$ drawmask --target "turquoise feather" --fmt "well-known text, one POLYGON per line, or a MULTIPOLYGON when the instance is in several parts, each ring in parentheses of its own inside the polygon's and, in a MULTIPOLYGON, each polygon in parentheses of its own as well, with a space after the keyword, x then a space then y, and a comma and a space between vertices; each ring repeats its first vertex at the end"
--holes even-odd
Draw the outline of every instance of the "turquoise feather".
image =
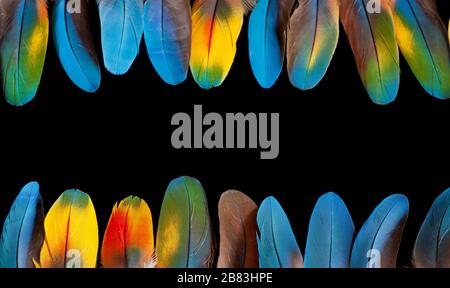
POLYGON ((288 219, 280 204, 278 202, 274 197, 269 197, 264 200, 259 209, 257 215, 258 234, 257 238, 259 257, 259 263, 261 268, 288 268, 303 267, 303 258, 290 224, 288 219))
POLYGON ((351 260, 350 264, 352 268, 396 268, 397 256, 405 224, 408 216, 409 206, 408 200, 404 195, 398 194, 389 196, 378 205, 360 230, 356 238, 352 249, 351 260))
MULTIPOLYGON (((80 0, 79 4, 80 11, 72 11, 68 9, 70 3, 69 0, 56 0, 53 7, 52 23, 53 35, 57 53, 61 63, 65 71, 75 85, 87 92, 95 92, 99 88, 101 78, 100 73, 100 69, 91 34, 89 24, 89 19, 88 4, 86 0, 80 0)), ((76 4, 73 8, 77 8, 76 4)), ((109 20, 114 22, 114 19, 109 20)))
POLYGON ((39 253, 43 242, 44 234, 44 211, 41 197, 39 193, 39 185, 35 181, 26 185, 21 191, 13 204, 5 222, 3 228, 0 241, 0 268, 34 268, 33 259, 39 259, 39 253))
POLYGON ((425 218, 417 237, 413 253, 414 265, 419 268, 450 268, 450 188, 444 192, 435 200, 425 218))
POLYGON ((155 69, 161 78, 167 83, 173 85, 179 84, 185 80, 188 72, 191 47, 191 7, 188 0, 153 0, 151 1, 146 1, 144 9, 145 17, 144 33, 147 50, 151 61, 155 69))
POLYGON ((349 263, 354 232, 354 224, 345 204, 341 198, 334 193, 330 192, 320 197, 314 209, 310 220, 307 240, 305 252, 305 268, 345 268, 349 267, 349 263))
POLYGON ((128 71, 138 54, 143 33, 143 9, 144 5, 143 0, 97 0, 99 9, 101 28, 101 38, 104 63, 107 70, 113 74, 118 75, 124 74, 128 71))
POLYGON ((290 14, 294 4, 295 0, 260 0, 255 7, 250 15, 248 33, 250 61, 252 70, 259 84, 264 88, 271 88, 280 75, 283 65, 285 55, 286 41, 286 30, 290 14))

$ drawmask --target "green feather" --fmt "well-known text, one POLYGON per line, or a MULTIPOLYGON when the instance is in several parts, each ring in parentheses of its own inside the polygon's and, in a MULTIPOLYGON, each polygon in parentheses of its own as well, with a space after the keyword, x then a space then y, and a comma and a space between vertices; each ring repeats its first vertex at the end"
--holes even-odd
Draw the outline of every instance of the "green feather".
POLYGON ((195 268, 210 267, 213 259, 214 243, 205 192, 200 182, 194 178, 183 176, 172 181, 167 188, 161 209, 158 227, 156 245, 157 267, 169 268, 195 268))

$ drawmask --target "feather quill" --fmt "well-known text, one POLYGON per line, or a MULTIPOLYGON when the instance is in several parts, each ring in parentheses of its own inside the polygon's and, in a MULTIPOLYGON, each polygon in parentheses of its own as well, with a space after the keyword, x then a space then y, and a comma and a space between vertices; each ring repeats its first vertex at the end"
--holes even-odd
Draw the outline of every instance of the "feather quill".
POLYGON ((450 97, 450 56, 449 43, 445 27, 441 20, 434 0, 393 0, 393 11, 397 40, 401 51, 414 74, 425 90, 431 95, 441 99, 445 99, 450 97))
POLYGON ((154 267, 154 246, 152 216, 150 209, 145 201, 137 197, 130 196, 114 206, 112 213, 107 226, 103 240, 101 255, 103 267, 108 268, 143 268, 154 267))
POLYGON ((41 250, 39 263, 35 260, 35 266, 43 268, 95 268, 97 261, 98 239, 98 228, 96 215, 94 207, 90 198, 87 194, 78 190, 67 190, 61 195, 53 205, 46 216, 44 224, 45 230, 45 239, 41 250))
POLYGON ((278 201, 273 197, 267 197, 262 203, 258 211, 257 216, 258 233, 257 238, 259 257, 259 264, 261 268, 299 268, 303 267, 303 260, 301 252, 299 248, 287 216, 278 201))
POLYGON ((259 0, 250 15, 248 33, 250 62, 252 70, 259 84, 264 88, 268 88, 272 87, 280 75, 283 65, 285 55, 286 41, 286 31, 289 19, 295 0, 259 0))
POLYGON ((190 66, 193 77, 199 86, 204 89, 208 89, 219 86, 223 82, 230 70, 236 53, 236 46, 243 22, 243 18, 244 14, 251 10, 255 3, 255 0, 195 0, 192 10, 192 40, 190 66))
POLYGON ((34 268, 33 259, 37 259, 41 248, 44 236, 44 211, 38 183, 33 182, 26 185, 21 191, 14 202, 4 224, 0 240, 0 268, 34 268))
POLYGON ((413 252, 413 258, 415 266, 419 268, 450 268, 450 189, 446 189, 433 203, 421 227, 416 240, 413 252))
POLYGON ((305 268, 348 268, 350 258, 352 242, 354 234, 354 224, 346 205, 340 197, 334 193, 330 192, 320 197, 314 209, 310 220, 307 240, 305 252, 305 257, 304 264, 305 268))
POLYGON ((396 268, 397 256, 404 228, 408 215, 409 207, 408 200, 404 195, 396 194, 388 197, 381 202, 375 209, 368 219, 364 224, 357 235, 352 249, 351 260, 350 264, 352 268, 396 268))
POLYGON ((124 74, 128 71, 138 54, 143 33, 144 20, 143 18, 144 0, 97 0, 99 12, 101 28, 101 39, 104 63, 107 70, 115 75, 120 75, 124 74))
POLYGON ((238 191, 230 190, 223 193, 219 201, 220 242, 220 249, 217 268, 258 268, 258 254, 256 236, 256 218, 258 207, 248 196, 238 191))
POLYGON ((360 77, 372 101, 377 104, 384 105, 390 103, 395 100, 398 91, 400 79, 399 56, 397 44, 394 29, 394 24, 391 10, 389 0, 381 0, 379 13, 367 9, 370 0, 341 0, 340 13, 341 21, 350 43, 356 62, 360 77))
POLYGON ((339 0, 307 0, 305 1, 298 1, 299 4, 290 19, 287 37, 287 59, 288 73, 290 81, 295 87, 304 90, 310 89, 316 86, 324 76, 333 56, 338 42, 339 34, 339 0))
POLYGON ((0 54, 1 72, 5 99, 10 104, 16 106, 21 106, 31 101, 34 97, 36 93, 40 82, 45 60, 48 39, 49 27, 48 12, 47 5, 45 0, 0 0, 0 27, 0 54))
POLYGON ((89 19, 88 4, 87 0, 72 1, 68 0, 55 0, 52 16, 52 26, 53 36, 57 54, 66 73, 75 85, 87 92, 94 92, 99 88, 101 76, 98 60, 89 26, 89 19))
POLYGON ((189 0, 147 0, 144 9, 145 16, 144 35, 148 53, 151 61, 154 67, 162 79, 167 83, 173 85, 179 84, 186 79, 189 66, 189 62, 191 49, 191 34, 192 30, 191 17, 191 8, 189 0))
POLYGON ((200 182, 194 178, 183 176, 172 181, 169 185, 166 191, 161 209, 157 233, 156 248, 157 268, 207 268, 211 266, 214 255, 214 242, 208 209, 208 206, 205 192, 200 182))

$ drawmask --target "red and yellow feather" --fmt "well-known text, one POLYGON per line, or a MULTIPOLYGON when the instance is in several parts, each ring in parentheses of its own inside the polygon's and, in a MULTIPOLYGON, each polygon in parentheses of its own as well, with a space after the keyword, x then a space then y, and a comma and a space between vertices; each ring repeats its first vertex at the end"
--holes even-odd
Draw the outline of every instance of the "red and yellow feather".
POLYGON ((109 268, 139 268, 154 267, 154 243, 152 217, 150 209, 145 201, 137 197, 130 196, 114 206, 112 213, 105 232, 101 253, 101 257, 103 266, 109 268))
POLYGON ((196 0, 193 5, 192 10, 192 40, 190 66, 192 75, 200 87, 204 89, 208 89, 219 86, 223 82, 231 68, 236 52, 236 46, 238 37, 242 27, 244 14, 251 10, 255 3, 255 0, 196 0))

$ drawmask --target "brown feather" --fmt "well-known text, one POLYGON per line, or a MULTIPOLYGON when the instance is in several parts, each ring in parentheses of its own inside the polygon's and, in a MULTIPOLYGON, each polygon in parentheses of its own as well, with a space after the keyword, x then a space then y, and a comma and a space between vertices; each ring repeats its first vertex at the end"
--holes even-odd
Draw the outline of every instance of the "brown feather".
POLYGON ((220 240, 220 249, 217 267, 222 268, 258 268, 258 255, 256 235, 257 223, 256 225, 257 205, 247 196, 239 191, 229 190, 223 193, 219 201, 220 240))

